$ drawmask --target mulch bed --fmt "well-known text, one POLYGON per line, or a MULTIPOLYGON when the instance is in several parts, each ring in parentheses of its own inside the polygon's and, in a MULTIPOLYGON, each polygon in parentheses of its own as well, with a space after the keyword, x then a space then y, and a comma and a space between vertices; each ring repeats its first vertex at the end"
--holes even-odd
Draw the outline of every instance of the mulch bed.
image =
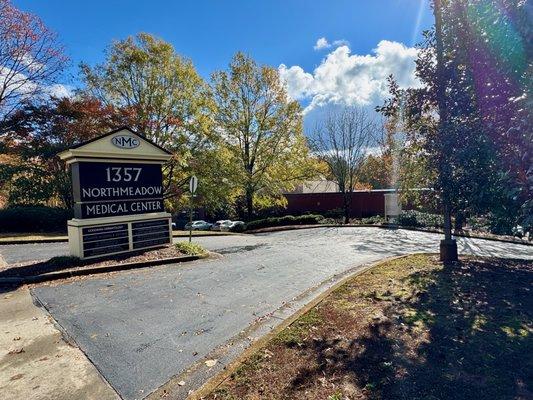
POLYGON ((125 255, 119 255, 104 259, 94 259, 85 261, 81 261, 75 258, 66 256, 57 257, 44 261, 14 264, 11 264, 0 268, 0 278, 9 277, 22 277, 39 275, 57 271, 72 270, 123 264, 157 260, 182 256, 185 255, 173 246, 169 246, 152 250, 135 253, 129 253, 125 255))
POLYGON ((315 308, 301 317, 242 365, 207 398, 214 399, 318 399, 323 400, 374 399, 401 400, 474 399, 478 400, 511 399, 533 399, 533 263, 526 261, 479 258, 466 258, 445 268, 435 256, 416 255, 383 264, 353 279, 334 292, 315 308))

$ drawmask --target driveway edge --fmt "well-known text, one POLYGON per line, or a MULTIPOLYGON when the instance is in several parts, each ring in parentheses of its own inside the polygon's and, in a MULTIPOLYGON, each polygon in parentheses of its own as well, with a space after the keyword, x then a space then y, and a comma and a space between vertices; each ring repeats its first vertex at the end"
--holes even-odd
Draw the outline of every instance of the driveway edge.
MULTIPOLYGON (((289 316, 276 326, 259 338, 255 340, 239 354, 225 365, 219 365, 221 369, 212 376, 196 390, 190 391, 186 397, 188 400, 200 400, 216 389, 220 385, 245 361, 258 350, 263 347, 280 332, 290 325, 304 314, 319 304, 334 291, 351 279, 385 262, 410 256, 411 254, 395 256, 385 258, 367 265, 362 265, 355 271, 344 276, 338 281, 315 297, 289 316)), ((209 370, 205 370, 204 360, 200 360, 197 364, 190 367, 185 371, 177 375, 172 378, 149 395, 145 400, 153 400, 168 396, 176 396, 174 398, 185 398, 180 395, 185 387, 182 382, 183 378, 191 373, 202 374, 207 374, 209 370)), ((248 331, 255 328, 255 324, 246 329, 243 333, 248 331)), ((310 289, 300 295, 303 296, 308 292, 314 289, 310 289)), ((228 341, 235 343, 236 339, 232 338, 228 341)), ((329 278, 322 283, 326 282, 333 278, 329 278)), ((212 351, 216 353, 218 349, 212 351)))
POLYGON ((92 267, 76 270, 54 272, 40 275, 35 275, 23 277, 10 277, 0 278, 0 284, 21 284, 40 283, 79 276, 83 276, 134 269, 176 263, 194 261, 203 258, 200 256, 181 256, 176 257, 122 264, 117 264, 106 266, 92 267))
MULTIPOLYGON (((378 225, 370 224, 315 224, 311 225, 289 225, 285 226, 262 228, 243 232, 247 234, 256 234, 305 229, 330 228, 357 228, 368 227, 392 230, 404 230, 420 232, 443 234, 443 230, 433 229, 420 229, 415 227, 397 226, 378 225)), ((462 237, 476 239, 481 239, 500 242, 526 245, 533 246, 533 241, 520 240, 507 237, 489 236, 485 236, 476 234, 458 233, 454 233, 453 236, 458 237, 462 237)))
POLYGON ((197 390, 190 394, 187 398, 189 400, 200 400, 212 392, 234 373, 239 366, 258 350, 263 347, 283 330, 289 326, 303 315, 321 303, 332 293, 350 280, 384 263, 410 256, 413 254, 388 257, 362 267, 356 271, 344 277, 316 297, 287 318, 268 333, 248 347, 244 352, 233 361, 226 365, 224 369, 209 380, 197 390))

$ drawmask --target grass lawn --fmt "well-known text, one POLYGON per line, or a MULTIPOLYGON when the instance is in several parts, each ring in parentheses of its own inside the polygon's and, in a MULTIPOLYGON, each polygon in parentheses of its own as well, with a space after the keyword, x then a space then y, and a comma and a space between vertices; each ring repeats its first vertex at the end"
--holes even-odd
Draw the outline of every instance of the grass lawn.
POLYGON ((452 266, 444 267, 434 255, 415 255, 382 264, 353 279, 334 292, 316 307, 289 326, 242 365, 207 398, 212 399, 400 399, 411 400, 462 399, 533 399, 533 262, 494 259, 466 258, 452 266))

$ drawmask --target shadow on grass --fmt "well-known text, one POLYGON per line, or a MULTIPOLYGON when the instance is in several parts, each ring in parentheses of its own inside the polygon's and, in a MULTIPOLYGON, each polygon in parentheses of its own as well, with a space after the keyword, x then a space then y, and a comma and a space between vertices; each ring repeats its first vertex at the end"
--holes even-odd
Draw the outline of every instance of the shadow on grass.
POLYGON ((533 265, 530 261, 488 260, 466 260, 439 270, 413 273, 403 280, 403 285, 412 288, 409 296, 390 296, 379 301, 384 315, 369 325, 365 333, 354 338, 308 340, 301 349, 316 358, 314 366, 301 371, 293 380, 289 392, 297 394, 321 377, 343 377, 363 391, 369 399, 533 399, 533 322, 533 265))

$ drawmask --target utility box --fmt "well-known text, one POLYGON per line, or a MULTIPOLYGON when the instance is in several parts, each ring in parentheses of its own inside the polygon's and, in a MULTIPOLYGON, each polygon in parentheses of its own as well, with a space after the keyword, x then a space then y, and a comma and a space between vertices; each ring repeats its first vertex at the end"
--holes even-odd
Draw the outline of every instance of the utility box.
POLYGON ((392 193, 388 193, 384 194, 384 207, 385 213, 384 211, 386 221, 397 220, 397 219, 401 212, 401 206, 399 202, 399 197, 397 192, 392 193))

